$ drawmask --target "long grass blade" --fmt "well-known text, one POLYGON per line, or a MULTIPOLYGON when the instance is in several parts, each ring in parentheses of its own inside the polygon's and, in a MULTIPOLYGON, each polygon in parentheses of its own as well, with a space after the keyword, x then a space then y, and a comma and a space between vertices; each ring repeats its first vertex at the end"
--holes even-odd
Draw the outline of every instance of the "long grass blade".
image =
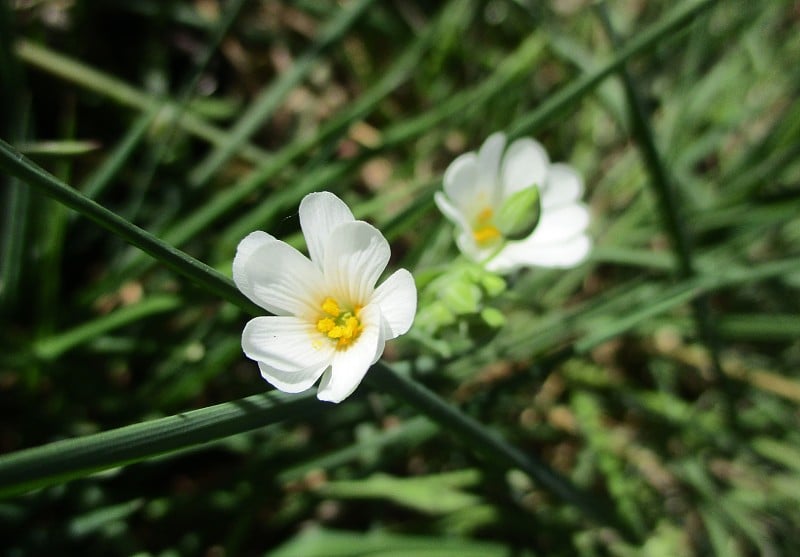
POLYGON ((0 457, 0 497, 5 497, 64 482, 96 472, 140 461, 160 455, 192 447, 289 419, 307 417, 325 406, 311 395, 289 396, 278 393, 267 393, 253 396, 155 420, 138 423, 113 430, 77 438, 54 442, 40 447, 20 451, 0 457))

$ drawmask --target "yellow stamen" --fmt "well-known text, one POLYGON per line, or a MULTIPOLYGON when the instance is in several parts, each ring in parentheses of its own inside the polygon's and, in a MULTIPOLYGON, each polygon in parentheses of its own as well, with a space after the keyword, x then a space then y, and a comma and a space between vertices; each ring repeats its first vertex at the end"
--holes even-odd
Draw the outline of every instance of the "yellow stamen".
POLYGON ((493 211, 490 207, 486 207, 479 212, 477 216, 477 222, 480 224, 485 224, 490 222, 493 216, 493 211))
POLYGON ((326 297, 320 306, 323 313, 328 315, 323 315, 317 320, 316 329, 332 341, 336 342, 336 348, 341 349, 345 348, 354 342, 359 336, 363 329, 363 327, 358 316, 363 306, 355 305, 352 311, 342 311, 337 301, 330 297, 326 297))
POLYGON ((335 318, 342 314, 338 304, 335 300, 330 297, 326 297, 321 306, 323 311, 327 314, 335 318))
POLYGON ((492 225, 484 225, 473 230, 473 236, 476 242, 477 243, 482 246, 489 244, 502 237, 502 235, 498 228, 492 225))
POLYGON ((490 207, 486 207, 478 213, 476 220, 476 225, 473 229, 473 238, 479 246, 485 246, 494 242, 502 237, 500 230, 492 223, 493 211, 490 207))
POLYGON ((331 318, 325 317, 318 320, 317 325, 317 331, 324 333, 329 333, 335 326, 335 321, 331 318))

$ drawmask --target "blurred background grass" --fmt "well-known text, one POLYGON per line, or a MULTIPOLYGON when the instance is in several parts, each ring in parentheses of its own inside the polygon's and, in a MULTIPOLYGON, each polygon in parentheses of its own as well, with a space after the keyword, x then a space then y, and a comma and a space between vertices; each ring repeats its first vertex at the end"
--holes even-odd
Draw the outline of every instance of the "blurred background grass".
MULTIPOLYGON (((637 540, 625 542, 517 471, 504 471, 396 398, 363 386, 354 398, 297 420, 0 501, 0 534, 9 555, 550 555, 796 555, 800 520, 799 341, 800 235, 800 66, 800 6, 794 1, 661 2, 621 1, 608 5, 610 21, 622 44, 615 48, 595 8, 583 1, 322 2, 276 1, 16 1, 0 6, 0 136, 65 182, 123 217, 228 274, 237 241, 256 228, 300 244, 296 206, 306 192, 328 188, 385 232, 393 247, 392 267, 405 266, 418 275, 453 258, 451 231, 430 202, 447 162, 497 130, 536 135, 555 160, 569 161, 585 175, 597 247, 589 263, 568 272, 536 270, 519 273, 498 303, 509 321, 499 332, 456 330, 447 339, 448 357, 419 330, 389 345, 385 357, 470 415, 613 506, 637 540), (619 51, 695 5, 698 10, 628 61, 629 89, 618 74, 601 79, 619 51), (639 97, 639 119, 630 117, 632 91, 639 97), (676 252, 675 233, 687 240, 676 252)), ((3 174, 0 390, 0 452, 7 453, 237 399, 268 389, 238 346, 245 314, 182 279, 136 249, 11 177, 3 174)))

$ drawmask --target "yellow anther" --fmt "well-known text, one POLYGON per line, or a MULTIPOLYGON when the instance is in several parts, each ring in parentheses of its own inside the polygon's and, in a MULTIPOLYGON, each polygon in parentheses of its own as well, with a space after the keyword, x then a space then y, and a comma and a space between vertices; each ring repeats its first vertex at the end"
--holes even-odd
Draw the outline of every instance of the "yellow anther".
POLYGON ((473 236, 475 240, 479 245, 484 246, 493 242, 502 237, 502 235, 498 228, 492 225, 483 225, 473 229, 473 236))
POLYGON ((348 346, 358 338, 363 328, 358 316, 362 307, 361 305, 355 305, 352 311, 342 311, 337 301, 328 296, 321 304, 321 309, 324 314, 316 321, 316 329, 332 341, 336 341, 336 348, 341 349, 348 346))
POLYGON ((318 320, 317 325, 317 331, 324 333, 329 333, 335 326, 335 321, 331 318, 325 317, 318 320))
POLYGON ((491 221, 493 215, 493 211, 490 207, 486 207, 478 213, 476 221, 480 224, 485 224, 491 221))
POLYGON ((326 297, 322 304, 322 310, 327 314, 335 318, 339 317, 341 313, 338 303, 330 297, 326 297))
POLYGON ((327 336, 332 339, 340 339, 347 333, 344 327, 340 325, 336 325, 331 329, 327 332, 327 336))
POLYGON ((473 229, 473 238, 479 246, 486 246, 501 238, 502 234, 498 228, 493 224, 492 219, 494 214, 493 209, 489 207, 484 207, 477 215, 475 221, 475 225, 473 229))

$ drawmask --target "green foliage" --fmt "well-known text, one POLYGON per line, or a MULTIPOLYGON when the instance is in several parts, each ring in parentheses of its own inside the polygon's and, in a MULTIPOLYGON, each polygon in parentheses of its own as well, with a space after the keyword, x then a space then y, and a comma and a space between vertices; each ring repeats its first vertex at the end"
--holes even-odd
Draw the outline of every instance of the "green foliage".
MULTIPOLYGON (((0 313, 0 535, 8 555, 514 556, 519 555, 794 555, 800 512, 800 342, 800 296, 800 104, 800 39, 794 2, 624 2, 590 7, 568 2, 216 2, 139 1, 0 3, 0 313), (332 190, 391 239, 392 266, 411 269, 419 289, 419 311, 411 333, 392 342, 354 397, 335 407, 305 395, 271 393, 239 346, 242 327, 250 315, 264 313, 242 297, 229 278, 237 241, 259 228, 302 248, 296 207, 306 192, 332 190), (458 258, 450 227, 431 201, 448 163, 496 131, 537 137, 556 161, 567 161, 584 175, 594 246, 589 262, 572 270, 529 269, 502 278, 458 258)), ((532 186, 509 201, 496 217, 506 236, 525 236, 538 218, 538 189, 532 186)))

